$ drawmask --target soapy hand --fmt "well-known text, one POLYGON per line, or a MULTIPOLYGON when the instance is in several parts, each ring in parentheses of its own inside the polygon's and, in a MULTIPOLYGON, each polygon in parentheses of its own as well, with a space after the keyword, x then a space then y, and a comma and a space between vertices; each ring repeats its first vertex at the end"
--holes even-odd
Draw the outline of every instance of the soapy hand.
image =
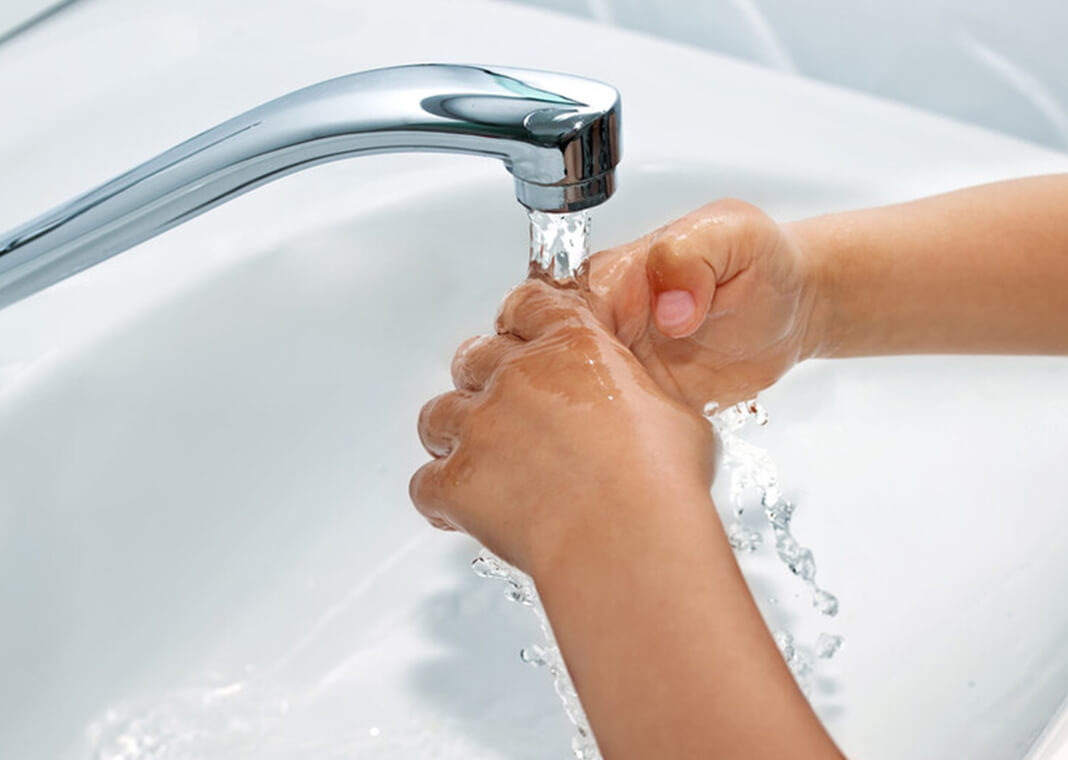
POLYGON ((582 536, 597 532, 641 531, 651 520, 664 518, 664 510, 650 508, 694 497, 706 501, 713 475, 714 440, 709 423, 661 390, 633 355, 599 322, 577 290, 563 290, 538 280, 528 280, 512 291, 501 308, 495 336, 474 338, 461 346, 452 363, 456 390, 437 397, 422 408, 418 432, 433 460, 416 472, 409 487, 414 504, 435 527, 466 531, 504 559, 533 576, 568 547, 581 548, 582 536))
POLYGON ((723 406, 754 397, 815 350, 813 325, 817 301, 818 273, 794 236, 757 208, 737 200, 722 200, 708 205, 632 243, 598 253, 590 259, 589 279, 591 307, 636 356, 660 386, 692 408, 700 409, 711 400, 723 406))

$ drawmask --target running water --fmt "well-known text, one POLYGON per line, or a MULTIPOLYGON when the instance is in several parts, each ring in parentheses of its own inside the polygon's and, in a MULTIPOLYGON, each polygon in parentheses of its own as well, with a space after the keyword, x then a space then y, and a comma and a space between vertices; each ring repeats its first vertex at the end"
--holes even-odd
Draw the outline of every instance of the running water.
MULTIPOLYGON (((739 553, 754 552, 763 542, 763 533, 746 527, 741 519, 744 514, 746 495, 756 491, 775 545, 775 553, 789 571, 803 581, 808 589, 812 605, 821 616, 832 617, 837 616, 839 605, 837 597, 819 586, 816 580, 816 565, 812 551, 798 542, 790 529, 795 505, 784 496, 780 486, 778 470, 767 451, 744 439, 739 433, 747 424, 766 425, 769 419, 767 411, 754 400, 734 405, 720 411, 714 403, 705 408, 706 415, 717 431, 721 445, 722 465, 727 474, 730 518, 725 527, 731 546, 739 553)), ((811 691, 811 676, 814 665, 810 650, 797 646, 791 633, 785 630, 776 630, 774 638, 802 690, 809 695, 811 691)), ((825 632, 820 634, 812 649, 820 659, 832 658, 842 643, 842 637, 825 632)))
MULTIPOLYGON (((413 723, 396 732, 398 738, 392 740, 376 726, 365 728, 316 724, 314 733, 296 728, 304 725, 290 720, 295 714, 317 715, 311 694, 291 693, 251 674, 232 680, 214 677, 172 692, 146 709, 144 705, 115 706, 88 728, 91 759, 100 760, 183 760, 255 756, 274 759, 382 756, 383 752, 408 757, 458 757, 476 754, 475 746, 442 747, 443 733, 440 727, 413 723)), ((798 543, 790 529, 795 505, 783 496, 776 467, 765 450, 744 439, 741 431, 749 424, 766 425, 767 412, 754 401, 718 410, 711 404, 705 413, 719 435, 722 457, 721 469, 729 484, 727 531, 732 548, 742 554, 755 551, 764 543, 763 531, 749 528, 742 522, 746 497, 757 493, 780 561, 808 587, 814 609, 822 616, 833 617, 839 611, 837 598, 817 584, 815 562, 811 550, 798 543)), ((572 747, 576 760, 601 760, 600 752, 531 579, 484 549, 471 564, 476 575, 506 584, 506 598, 533 610, 544 640, 519 651, 522 661, 549 672, 568 719, 575 727, 572 747)), ((551 214, 530 211, 531 270, 563 284, 572 283, 589 254, 589 213, 551 214)), ((823 632, 811 648, 798 646, 789 630, 774 630, 773 637, 803 691, 809 693, 815 660, 832 658, 842 644, 842 636, 823 632)))
POLYGON ((565 713, 575 728, 575 734, 572 740, 572 749, 577 760, 600 760, 601 755, 549 623, 547 615, 539 599, 533 580, 527 575, 497 557, 484 548, 472 563, 473 571, 481 577, 501 581, 507 584, 506 596, 509 600, 531 608, 537 619, 543 636, 543 641, 520 650, 521 659, 532 666, 547 669, 553 680, 555 690, 561 700, 565 713))
MULTIPOLYGON (((740 519, 744 512, 744 497, 755 490, 759 496, 778 557, 792 574, 801 578, 810 591, 813 606, 821 616, 834 617, 838 611, 837 597, 817 585, 815 561, 811 550, 799 544, 790 529, 794 505, 784 497, 779 485, 778 472, 767 451, 744 439, 739 432, 749 423, 767 425, 768 413, 755 400, 738 404, 718 412, 714 404, 706 408, 706 416, 718 433, 722 454, 722 468, 729 484, 729 505, 732 517, 726 527, 732 548, 739 553, 753 552, 764 542, 762 533, 745 527, 740 519)), ((507 583, 506 597, 532 609, 538 620, 544 637, 544 641, 520 651, 520 657, 531 665, 548 668, 566 713, 577 731, 571 745, 578 760, 600 760, 601 756, 531 578, 483 549, 474 562, 473 569, 479 576, 507 583)), ((815 664, 811 653, 822 660, 833 657, 843 642, 843 637, 825 632, 820 634, 811 650, 798 645, 789 631, 780 629, 773 632, 774 639, 802 691, 809 696, 815 664)))
POLYGON ((736 551, 747 552, 755 550, 762 542, 761 534, 747 529, 740 520, 744 512, 744 495, 753 488, 758 492, 765 515, 771 528, 778 557, 793 574, 801 578, 809 588, 813 605, 822 615, 835 616, 838 610, 838 600, 834 595, 819 587, 815 579, 816 567, 812 551, 798 543, 790 530, 795 505, 784 497, 779 486, 778 471, 767 452, 735 434, 750 420, 761 426, 767 424, 768 413, 755 400, 733 406, 717 414, 713 405, 706 409, 706 414, 719 433, 724 464, 729 467, 729 498, 734 517, 726 527, 731 544, 736 551))
POLYGON ((588 211, 552 214, 529 210, 530 239, 530 260, 532 270, 544 275, 561 284, 571 282, 590 253, 589 244, 590 216, 588 211))
MULTIPOLYGON (((816 583, 816 565, 812 551, 798 542, 790 529, 795 505, 785 497, 780 489, 778 471, 767 451, 744 439, 739 433, 747 424, 766 425, 770 416, 754 399, 719 411, 714 403, 705 408, 706 416, 718 433, 722 454, 722 467, 729 479, 729 506, 732 516, 726 527, 731 546, 740 554, 755 551, 763 542, 763 534, 742 524, 746 495, 757 492, 772 536, 777 556, 793 575, 800 577, 809 589, 813 606, 820 615, 832 617, 838 613, 838 599, 816 583)), ((577 760, 601 760, 598 748, 531 578, 484 549, 472 563, 476 575, 508 583, 507 598, 531 608, 539 622, 545 640, 520 651, 520 656, 526 663, 549 670, 565 711, 577 731, 571 744, 577 760)), ((562 283, 571 282, 589 254, 589 214, 548 214, 530 211, 531 268, 562 283)), ((774 630, 773 637, 802 691, 810 695, 814 662, 808 649, 797 646, 789 630, 774 630)), ((842 643, 842 636, 821 632, 812 650, 821 660, 833 657, 842 643)))

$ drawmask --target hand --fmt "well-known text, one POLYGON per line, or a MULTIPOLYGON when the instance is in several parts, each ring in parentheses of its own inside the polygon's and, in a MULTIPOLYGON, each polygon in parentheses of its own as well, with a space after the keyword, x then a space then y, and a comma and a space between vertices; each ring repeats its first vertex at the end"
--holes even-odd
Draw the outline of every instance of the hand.
POLYGON ((709 423, 661 390, 634 357, 595 317, 577 290, 561 290, 539 280, 529 280, 512 291, 501 308, 496 336, 471 339, 461 346, 452 364, 456 390, 437 397, 422 408, 418 434, 433 460, 415 473, 409 488, 416 507, 436 527, 466 531, 505 560, 534 576, 569 546, 580 550, 591 535, 642 531, 649 521, 665 517, 665 504, 698 503, 706 506, 713 474, 714 440, 709 423))
POLYGON ((818 273, 796 237, 757 208, 737 200, 714 202, 632 243, 598 253, 590 259, 589 279, 591 307, 641 362, 661 387, 696 410, 713 400, 724 406, 753 397, 814 351, 818 273))

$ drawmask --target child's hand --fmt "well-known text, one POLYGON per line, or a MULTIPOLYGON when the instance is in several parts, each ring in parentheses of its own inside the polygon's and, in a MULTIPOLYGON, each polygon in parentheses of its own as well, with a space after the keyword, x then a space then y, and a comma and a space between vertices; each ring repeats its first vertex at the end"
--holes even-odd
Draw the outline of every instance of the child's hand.
POLYGON ((817 306, 818 275, 811 261, 806 258, 796 239, 760 210, 741 201, 725 200, 708 205, 632 243, 596 254, 590 261, 591 306, 633 352, 660 386, 698 410, 711 400, 724 405, 751 398, 815 350, 814 312, 817 306))
POLYGON ((424 516, 437 527, 464 530, 506 560, 532 575, 562 553, 597 538, 641 531, 652 521, 665 518, 664 504, 707 503, 713 473, 714 439, 708 422, 665 394, 626 348, 594 317, 580 294, 531 279, 517 287, 503 304, 496 336, 472 339, 459 348, 452 367, 456 390, 432 399, 419 414, 419 434, 433 460, 415 473, 410 485, 412 500, 424 516))

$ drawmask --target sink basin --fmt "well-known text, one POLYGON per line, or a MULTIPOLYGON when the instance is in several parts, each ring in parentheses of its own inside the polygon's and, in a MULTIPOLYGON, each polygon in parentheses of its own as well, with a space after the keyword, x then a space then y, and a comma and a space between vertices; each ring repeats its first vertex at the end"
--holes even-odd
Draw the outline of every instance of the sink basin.
MULTIPOLYGON (((0 743, 0 757, 89 757, 122 747, 140 758, 162 742, 188 756, 522 758, 567 757, 569 730, 546 674, 519 662, 518 649, 538 638, 532 617, 470 571, 473 543, 429 530, 407 503, 407 477, 425 459, 414 432, 421 402, 447 387, 450 353, 465 336, 489 330, 500 296, 525 274, 526 226, 505 174, 492 162, 424 156, 372 158, 316 169, 251 194, 0 314, 0 743)), ((1068 359, 918 357, 814 363, 800 367, 764 396, 772 421, 751 438, 769 449, 798 508, 795 533, 816 552, 820 582, 841 599, 838 620, 814 621, 799 584, 761 550, 742 560, 754 593, 769 615, 809 640, 824 628, 846 637, 840 654, 819 666, 812 702, 847 755, 868 758, 1023 758, 1068 693, 1068 524, 1063 493, 1068 492, 1068 359)), ((225 95, 253 67, 280 92, 293 80, 421 58, 505 60, 508 44, 468 31, 475 17, 553 39, 543 51, 522 51, 514 64, 565 69, 613 81, 627 101, 626 152, 617 197, 594 214, 595 243, 619 243, 721 194, 745 197, 783 219, 907 197, 985 179, 1068 167, 1064 156, 915 112, 671 45, 501 4, 459 3, 447 13, 431 4, 353 11, 318 2, 324 18, 390 30, 415 11, 428 27, 348 53, 301 35, 309 22, 269 5, 252 41, 239 35, 252 4, 203 0, 164 11, 175 29, 192 29, 211 7, 213 37, 166 49, 152 86, 98 84, 97 103, 146 113, 136 137, 113 133, 114 114, 46 92, 39 96, 39 136, 18 124, 0 141, 5 195, 0 221, 12 226, 115 162, 114 172, 152 152, 128 153, 172 129, 173 96, 233 44, 247 47, 244 63, 217 67, 211 89, 188 106, 202 127, 249 104, 225 95), (90 156, 49 140, 55 119, 76 117, 100 140, 90 156), (277 76, 272 44, 286 38, 308 54, 277 76), (41 173, 55 150, 73 159, 68 172, 41 173), (627 62, 589 54, 626 48, 627 62)), ((137 3, 108 0, 76 8, 6 52, 45 83, 55 45, 106 46, 102 81, 125 66, 147 16, 137 3)), ((0 91, 10 100, 29 84, 3 80, 0 91)), ((75 85, 98 80, 74 70, 75 85)))

